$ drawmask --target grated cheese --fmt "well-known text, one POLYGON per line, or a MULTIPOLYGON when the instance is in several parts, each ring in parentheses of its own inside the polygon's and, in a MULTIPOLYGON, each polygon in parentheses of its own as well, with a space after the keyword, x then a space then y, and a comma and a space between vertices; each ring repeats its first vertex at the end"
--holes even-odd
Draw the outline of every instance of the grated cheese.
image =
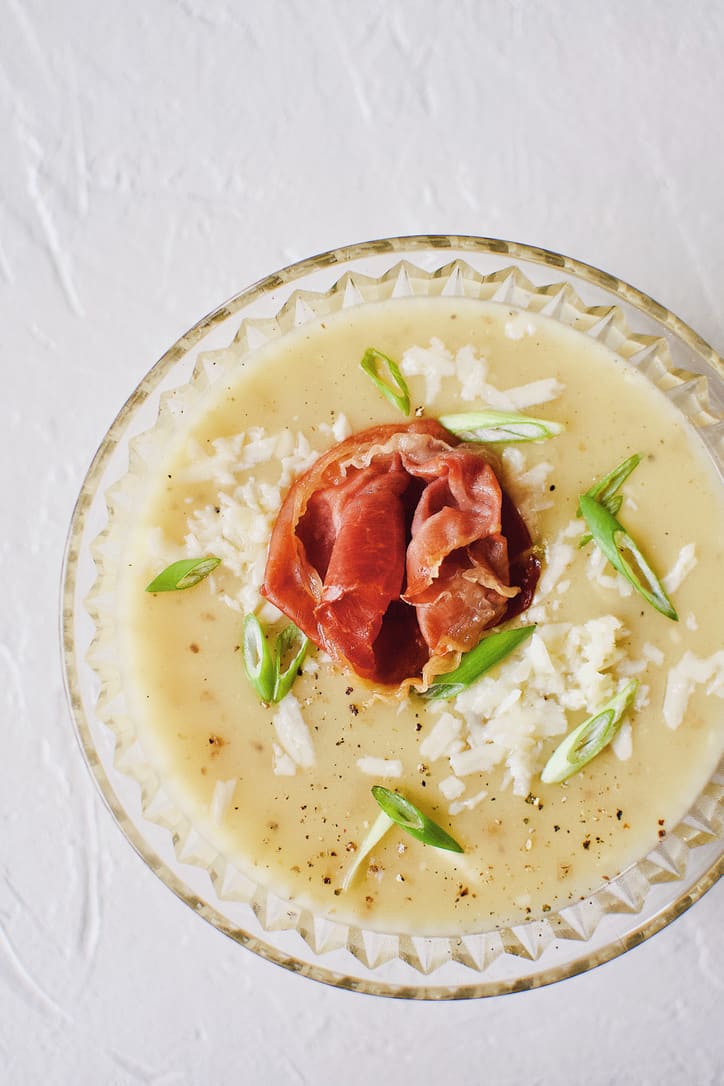
MULTIPOLYGON (((313 463, 322 449, 313 446, 305 434, 288 428, 269 434, 261 427, 251 427, 243 433, 216 439, 209 453, 196 442, 189 447, 190 462, 179 474, 190 482, 214 481, 219 488, 215 502, 195 511, 188 517, 184 545, 186 555, 213 554, 221 559, 222 567, 208 578, 210 587, 228 607, 243 613, 254 611, 260 607, 260 588, 263 580, 268 542, 284 493, 293 480, 313 463), (259 478, 249 472, 260 464, 265 464, 267 476, 276 474, 276 479, 259 478)), ((349 435, 351 428, 345 415, 339 412, 332 424, 322 423, 317 428, 317 444, 324 447, 349 435)), ((281 613, 266 601, 261 605, 267 622, 277 621, 281 613)))
POLYGON ((453 355, 438 338, 433 337, 428 347, 414 346, 404 352, 400 364, 401 373, 411 377, 420 376, 425 380, 425 397, 429 407, 440 393, 443 378, 456 377, 460 387, 460 397, 464 402, 480 401, 489 407, 500 410, 517 411, 553 400, 564 390, 564 386, 555 378, 546 378, 505 390, 499 389, 487 382, 487 362, 483 357, 477 356, 472 346, 466 344, 453 355))
POLYGON ((403 770, 402 762, 398 759, 387 759, 379 757, 368 756, 364 756, 357 759, 357 765, 361 772, 370 776, 382 778, 401 778, 403 770))
POLYGON ((421 376, 425 379, 426 395, 426 400, 428 404, 436 399, 440 391, 443 377, 455 376, 455 364, 451 353, 438 338, 432 338, 429 348, 414 346, 405 351, 400 362, 400 369, 405 376, 421 376))
POLYGON ((487 362, 484 358, 476 356, 474 349, 470 346, 465 346, 458 350, 455 360, 456 375, 460 385, 460 396, 463 401, 470 402, 477 400, 484 400, 490 387, 487 381, 487 362))
POLYGON ((670 669, 664 698, 663 713, 666 724, 673 730, 677 729, 682 722, 691 696, 696 685, 707 685, 706 693, 724 698, 724 650, 720 650, 707 658, 698 657, 688 650, 676 666, 670 669))
POLYGON ((332 433, 336 442, 340 442, 350 436, 352 432, 352 428, 350 423, 344 412, 340 412, 336 417, 331 427, 332 433))
POLYGON ((451 747, 459 737, 463 723, 450 712, 443 712, 434 725, 431 731, 422 741, 419 748, 421 756, 433 761, 446 754, 451 753, 451 747))
POLYGON ((315 764, 316 758, 310 732, 302 715, 299 703, 293 693, 288 693, 278 705, 278 710, 273 718, 274 727, 280 743, 283 749, 296 765, 302 768, 309 768, 315 764))
POLYGON ((453 800, 462 795, 465 790, 465 785, 458 777, 451 775, 439 782, 439 788, 446 799, 453 800))
POLYGON ((632 585, 622 575, 615 571, 610 574, 605 574, 604 570, 608 565, 608 560, 598 546, 592 545, 586 565, 586 575, 590 581, 607 590, 616 590, 623 599, 632 595, 633 589, 632 585))
POLYGON ((504 448, 501 455, 502 462, 510 477, 507 481, 514 486, 519 478, 524 472, 526 465, 526 458, 523 450, 513 444, 504 448))
MULTIPOLYGON (((618 688, 618 672, 626 659, 618 643, 627 635, 623 625, 615 615, 602 615, 578 626, 567 623, 548 623, 537 630, 515 655, 501 663, 493 674, 484 676, 456 697, 444 715, 456 719, 461 727, 455 728, 446 720, 442 734, 457 736, 465 742, 464 749, 448 754, 453 777, 464 778, 502 765, 515 794, 527 796, 534 775, 542 768, 545 740, 569 731, 569 712, 591 713, 611 698, 618 688)), ((438 748, 445 757, 442 742, 438 748)))
POLYGON ((225 780, 227 781, 217 780, 210 804, 209 812, 212 820, 217 824, 221 822, 231 803, 237 783, 237 779, 225 780))
POLYGON ((272 743, 272 750, 273 757, 272 766, 274 774, 278 776, 294 776, 297 770, 297 766, 295 762, 277 743, 272 743))
POLYGON ((646 659, 658 666, 662 666, 664 659, 664 655, 661 649, 654 645, 646 641, 643 646, 643 653, 646 659))
POLYGON ((564 542, 561 533, 546 549, 546 563, 538 585, 536 596, 537 603, 542 601, 552 592, 562 575, 571 563, 576 555, 576 549, 569 544, 564 542))
POLYGON ((518 480, 518 484, 525 489, 532 490, 541 490, 545 485, 549 476, 553 470, 553 465, 545 461, 541 461, 532 468, 521 474, 518 480))
POLYGON ((678 589, 687 575, 695 568, 697 561, 694 543, 689 543, 682 547, 675 563, 671 570, 662 578, 662 583, 667 593, 671 594, 678 589))
POLYGON ((611 743, 611 747, 615 756, 621 761, 626 761, 632 756, 633 750, 632 730, 630 721, 626 720, 621 725, 611 743))
POLYGON ((448 810, 451 815, 456 815, 460 813, 464 810, 470 810, 475 808, 482 800, 486 798, 488 794, 487 790, 482 790, 472 796, 464 800, 459 800, 451 803, 448 810))
POLYGON ((523 410, 527 408, 549 402, 558 397, 566 387, 553 377, 530 382, 507 390, 507 394, 516 410, 523 410))

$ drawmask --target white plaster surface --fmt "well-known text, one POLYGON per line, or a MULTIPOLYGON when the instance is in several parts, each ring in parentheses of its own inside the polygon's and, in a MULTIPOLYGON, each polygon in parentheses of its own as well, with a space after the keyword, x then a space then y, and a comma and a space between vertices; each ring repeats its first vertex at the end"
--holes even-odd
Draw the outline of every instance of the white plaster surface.
POLYGON ((502 2, 294 0, 0 0, 0 312, 2 316, 0 423, 3 480, 0 679, 5 747, 0 766, 0 1083, 336 1084, 340 1083, 711 1084, 724 1080, 722 888, 716 888, 674 925, 637 950, 591 973, 536 992, 471 1003, 409 1004, 344 993, 292 976, 232 944, 182 905, 137 858, 103 806, 77 749, 62 691, 56 631, 59 570, 67 521, 89 460, 117 409, 152 363, 186 328, 224 299, 281 264, 337 245, 392 234, 439 231, 491 235, 540 244, 610 270, 654 295, 724 351, 724 7, 715 1, 686 4, 664 0, 502 2))

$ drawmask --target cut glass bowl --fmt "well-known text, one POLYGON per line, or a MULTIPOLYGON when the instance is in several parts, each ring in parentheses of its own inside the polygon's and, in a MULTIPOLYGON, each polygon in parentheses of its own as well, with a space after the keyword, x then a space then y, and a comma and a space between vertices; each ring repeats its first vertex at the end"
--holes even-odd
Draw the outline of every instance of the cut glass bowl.
POLYGON ((681 914, 717 880, 723 868, 724 764, 719 766, 689 812, 657 848, 585 900, 549 914, 546 919, 467 935, 421 937, 373 931, 321 917, 282 899, 241 872, 201 836, 171 801, 140 743, 119 667, 117 576, 134 509, 169 433, 209 386, 232 372, 249 352, 324 314, 392 297, 445 295, 478 298, 537 312, 579 330, 619 353, 664 391, 697 430, 722 477, 724 461, 724 370, 717 354, 683 322, 647 296, 614 277, 560 255, 520 244, 470 237, 420 236, 369 242, 329 252, 283 269, 251 286, 195 325, 153 367, 118 414, 90 467, 73 514, 64 565, 62 629, 67 692, 81 746, 96 783, 123 832, 151 869, 191 908, 238 943, 291 970, 338 987, 405 998, 446 999, 495 995, 539 986, 585 971, 637 945, 681 914))

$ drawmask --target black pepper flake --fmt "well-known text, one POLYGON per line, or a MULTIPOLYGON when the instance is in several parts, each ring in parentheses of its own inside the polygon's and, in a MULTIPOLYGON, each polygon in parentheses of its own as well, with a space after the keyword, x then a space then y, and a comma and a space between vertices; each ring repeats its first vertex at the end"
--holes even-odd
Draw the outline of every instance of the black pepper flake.
POLYGON ((588 838, 583 841, 582 846, 586 851, 590 848, 591 842, 588 838))
POLYGON ((553 826, 554 832, 559 832, 561 827, 557 824, 553 826))
POLYGON ((355 718, 359 713, 359 709, 357 705, 353 703, 352 702, 349 706, 350 711, 355 718))
POLYGON ((617 809, 616 813, 616 817, 618 821, 621 821, 623 813, 621 809, 617 809))
POLYGON ((348 686, 345 691, 345 696, 350 696, 353 692, 353 688, 352 686, 348 686))

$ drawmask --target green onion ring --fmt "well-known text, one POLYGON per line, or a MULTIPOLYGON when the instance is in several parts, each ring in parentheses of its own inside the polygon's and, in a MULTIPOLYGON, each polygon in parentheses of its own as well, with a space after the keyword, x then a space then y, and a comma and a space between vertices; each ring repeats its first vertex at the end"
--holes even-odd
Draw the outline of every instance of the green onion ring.
POLYGON ((451 698, 462 692, 482 675, 511 653, 534 632, 535 624, 493 633, 483 638, 476 647, 463 655, 457 668, 450 672, 438 676, 423 693, 424 697, 430 699, 451 698))
POLYGON ((568 734, 552 754, 541 774, 541 780, 545 783, 560 783, 577 772, 592 760, 613 740, 621 725, 624 714, 634 700, 639 684, 638 680, 634 679, 594 714, 568 734))
POLYGON ((183 559, 170 564, 147 585, 145 591, 152 593, 183 590, 193 587, 211 573, 220 563, 220 559, 213 556, 209 556, 199 559, 183 559))
POLYGON ((376 784, 372 789, 372 794, 385 815, 416 839, 435 848, 458 853, 463 853, 465 849, 440 826, 425 815, 410 801, 398 793, 376 784))
POLYGON ((370 378, 382 394, 405 416, 410 415, 410 399, 408 386, 397 365, 393 360, 375 348, 371 347, 367 349, 360 363, 360 367, 370 378), (379 371, 380 366, 387 368, 389 375, 389 381, 384 380, 379 371))
POLYGON ((564 428, 562 424, 517 413, 506 412, 490 409, 484 411, 444 415, 437 420, 448 430, 467 440, 485 443, 518 443, 543 440, 560 434, 564 428))

